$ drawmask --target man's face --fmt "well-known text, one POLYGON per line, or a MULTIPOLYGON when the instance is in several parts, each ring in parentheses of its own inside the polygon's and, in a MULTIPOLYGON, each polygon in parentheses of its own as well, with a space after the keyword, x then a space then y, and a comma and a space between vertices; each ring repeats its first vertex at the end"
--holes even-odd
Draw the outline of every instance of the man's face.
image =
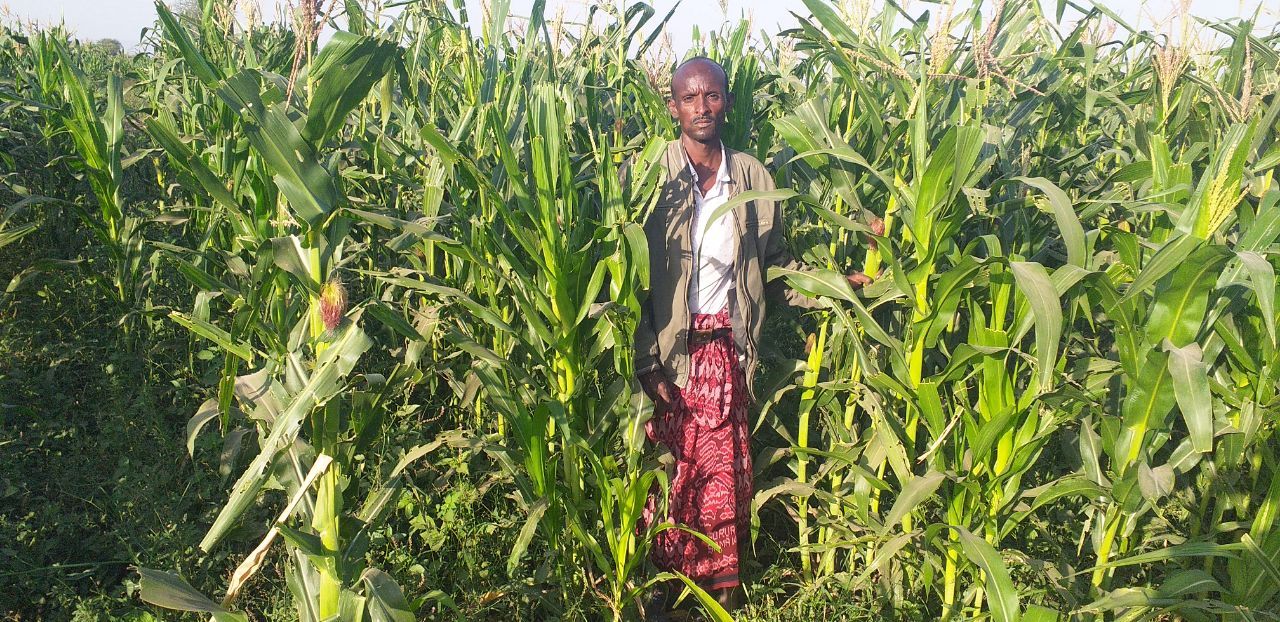
POLYGON ((704 143, 719 141, 721 128, 725 121, 725 116, 733 101, 732 95, 726 92, 723 76, 718 68, 707 62, 695 62, 682 67, 672 78, 672 97, 667 101, 670 114, 677 120, 682 134, 696 141, 704 143))

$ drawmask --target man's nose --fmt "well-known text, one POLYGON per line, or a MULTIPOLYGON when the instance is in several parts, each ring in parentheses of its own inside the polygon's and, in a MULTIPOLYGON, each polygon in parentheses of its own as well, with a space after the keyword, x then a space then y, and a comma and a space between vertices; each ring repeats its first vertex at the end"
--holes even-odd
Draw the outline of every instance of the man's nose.
POLYGON ((696 108, 699 115, 704 116, 709 115, 711 111, 709 100, 704 97, 698 97, 696 100, 696 108))

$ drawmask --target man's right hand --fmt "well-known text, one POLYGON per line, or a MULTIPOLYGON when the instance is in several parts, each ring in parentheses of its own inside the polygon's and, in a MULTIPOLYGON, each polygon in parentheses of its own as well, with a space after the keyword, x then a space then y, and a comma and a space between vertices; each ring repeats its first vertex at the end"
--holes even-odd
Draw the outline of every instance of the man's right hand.
POLYGON ((640 385, 650 399, 654 401, 656 405, 664 410, 669 410, 678 395, 678 388, 669 380, 661 369, 657 369, 640 377, 640 385))

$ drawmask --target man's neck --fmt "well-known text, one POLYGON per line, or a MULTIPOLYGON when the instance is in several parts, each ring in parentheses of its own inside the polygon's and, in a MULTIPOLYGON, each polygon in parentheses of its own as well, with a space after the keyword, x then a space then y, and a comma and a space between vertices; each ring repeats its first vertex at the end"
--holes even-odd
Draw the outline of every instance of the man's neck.
POLYGON ((681 135, 681 144, 694 167, 700 171, 709 170, 713 172, 718 170, 723 153, 720 138, 705 143, 697 141, 687 136, 681 135))
POLYGON ((681 142, 687 156, 694 170, 695 176, 695 182, 700 192, 705 195, 717 184, 717 174, 723 159, 723 149, 719 138, 710 143, 704 143, 694 140, 682 135, 681 142))

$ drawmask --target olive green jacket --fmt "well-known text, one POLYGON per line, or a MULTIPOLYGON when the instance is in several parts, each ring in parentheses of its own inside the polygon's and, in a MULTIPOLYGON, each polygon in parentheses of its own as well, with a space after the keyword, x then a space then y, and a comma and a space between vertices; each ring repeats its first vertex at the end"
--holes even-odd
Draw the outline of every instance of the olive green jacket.
MULTIPOLYGON (((656 205, 644 225, 649 248, 650 288, 635 335, 635 367, 637 378, 659 368, 679 387, 685 387, 689 378, 690 360, 687 338, 691 322, 688 300, 690 281, 693 270, 692 230, 695 220, 694 181, 679 139, 670 141, 660 163, 666 168, 656 205)), ((745 370, 749 387, 759 362, 759 345, 765 315, 766 271, 772 265, 801 271, 805 267, 790 256, 784 244, 780 206, 772 200, 752 200, 732 208, 732 218, 738 241, 734 270, 732 333, 738 352, 745 355, 745 370)), ((775 189, 771 175, 755 157, 726 147, 729 200, 742 191, 775 189)), ((814 309, 819 303, 785 286, 780 278, 770 289, 780 289, 788 305, 814 309)))

